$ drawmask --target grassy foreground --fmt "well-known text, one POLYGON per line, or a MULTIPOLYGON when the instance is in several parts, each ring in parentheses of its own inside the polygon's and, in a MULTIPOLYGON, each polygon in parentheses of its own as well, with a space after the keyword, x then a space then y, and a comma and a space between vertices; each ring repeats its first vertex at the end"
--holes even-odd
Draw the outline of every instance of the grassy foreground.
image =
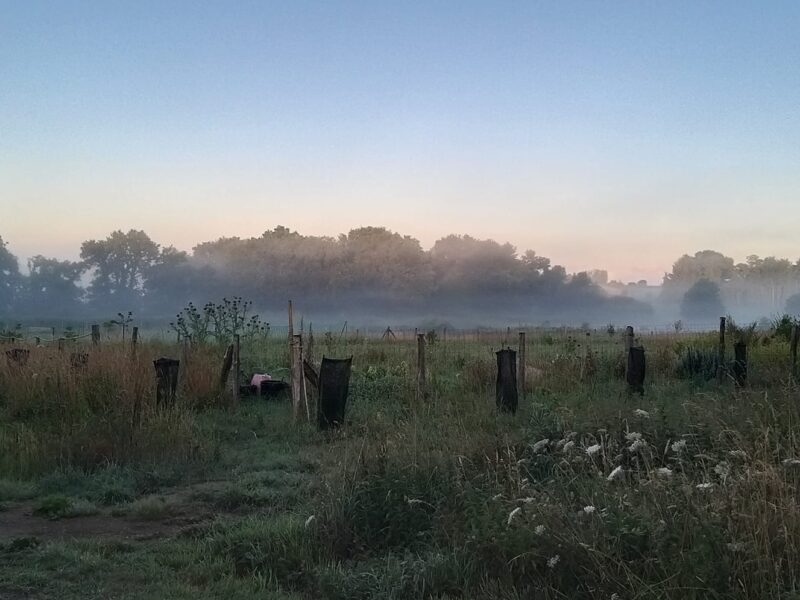
MULTIPOLYGON (((494 350, 504 341, 498 337, 440 340, 429 346, 430 398, 418 403, 413 394, 413 342, 329 338, 316 353, 355 356, 347 427, 325 434, 292 422, 289 402, 248 399, 233 409, 216 389, 220 349, 193 348, 178 404, 169 410, 154 406, 150 359, 178 350, 155 342, 140 345, 136 358, 120 344, 91 353, 87 371, 75 371, 59 353, 34 348, 25 368, 0 365, 0 598, 674 598, 800 598, 800 454, 796 432, 799 392, 788 376, 786 344, 777 340, 751 347, 750 386, 742 392, 725 383, 676 376, 685 348, 713 348, 714 339, 702 336, 648 337, 648 381, 644 398, 629 397, 619 376, 621 340, 603 335, 590 340, 575 334, 530 335, 528 395, 516 416, 497 415, 493 401, 494 350)), ((283 340, 263 340, 244 347, 244 369, 274 371, 287 365, 283 340)))

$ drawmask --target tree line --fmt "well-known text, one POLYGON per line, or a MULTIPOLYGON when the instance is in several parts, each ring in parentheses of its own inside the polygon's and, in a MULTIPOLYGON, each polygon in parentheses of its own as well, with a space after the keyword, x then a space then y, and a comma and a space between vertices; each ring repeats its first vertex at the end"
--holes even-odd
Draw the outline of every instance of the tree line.
POLYGON ((459 234, 442 237, 427 251, 415 238, 380 227, 360 227, 338 237, 306 236, 280 225, 254 238, 229 237, 199 244, 189 253, 156 243, 142 230, 114 231, 104 239, 83 241, 78 262, 36 255, 28 260, 26 274, 20 270, 18 260, 0 237, 0 314, 9 317, 59 316, 64 317, 133 310, 138 314, 169 317, 188 303, 235 296, 251 299, 259 309, 281 309, 288 298, 294 298, 308 309, 333 314, 405 315, 462 313, 492 311, 516 318, 556 318, 572 311, 597 312, 647 311, 648 307, 632 299, 610 297, 584 273, 568 274, 564 268, 530 250, 519 254, 513 245, 459 234))
MULTIPOLYGON (((426 251, 415 238, 380 227, 360 227, 338 237, 309 236, 278 226, 252 238, 227 237, 199 244, 189 253, 156 243, 143 230, 115 231, 103 239, 82 242, 79 262, 37 255, 29 259, 24 274, 17 259, 0 237, 0 318, 77 317, 132 310, 141 315, 170 318, 190 301, 199 304, 237 295, 251 300, 259 311, 280 310, 290 297, 312 312, 341 316, 485 315, 535 322, 560 319, 647 318, 652 307, 625 294, 624 289, 646 285, 608 282, 605 272, 573 273, 531 250, 521 253, 511 244, 461 235, 444 236, 426 251)), ((681 307, 681 315, 689 319, 719 316, 722 311, 756 307, 764 314, 800 310, 800 261, 752 256, 741 264, 715 251, 706 250, 679 258, 665 277, 655 305, 681 307)))
POLYGON ((703 250, 691 255, 683 255, 673 265, 671 272, 664 274, 661 298, 662 303, 680 301, 684 317, 699 317, 728 312, 744 313, 753 316, 766 316, 787 313, 794 316, 800 315, 800 260, 793 262, 785 258, 749 256, 742 262, 737 262, 732 258, 712 250, 703 250))

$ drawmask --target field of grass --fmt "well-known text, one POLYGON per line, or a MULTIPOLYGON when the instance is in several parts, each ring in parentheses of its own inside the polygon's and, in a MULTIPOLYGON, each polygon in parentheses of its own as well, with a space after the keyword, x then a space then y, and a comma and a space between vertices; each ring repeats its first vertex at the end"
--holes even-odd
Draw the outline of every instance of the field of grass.
MULTIPOLYGON (((644 398, 626 393, 621 336, 599 331, 528 331, 528 386, 517 415, 498 414, 494 405, 495 349, 516 343, 516 331, 442 336, 427 345, 428 398, 415 399, 415 341, 318 335, 315 355, 354 356, 346 426, 320 433, 307 423, 293 423, 290 401, 243 398, 237 407, 216 388, 223 349, 213 345, 191 348, 175 406, 156 406, 152 360, 160 356, 181 357, 181 348, 162 341, 143 341, 135 351, 120 343, 31 349, 27 365, 0 362, 0 598, 441 598, 490 599, 557 598, 800 598, 800 442, 795 433, 800 417, 800 396, 790 374, 788 343, 766 333, 751 342, 748 387, 707 377, 717 338, 711 334, 643 335, 649 365, 644 398), (69 354, 79 349, 90 354, 86 369, 72 369, 69 354), (686 367, 690 348, 699 367, 686 367)), ((288 354, 285 337, 245 341, 241 369, 287 376, 288 354)))

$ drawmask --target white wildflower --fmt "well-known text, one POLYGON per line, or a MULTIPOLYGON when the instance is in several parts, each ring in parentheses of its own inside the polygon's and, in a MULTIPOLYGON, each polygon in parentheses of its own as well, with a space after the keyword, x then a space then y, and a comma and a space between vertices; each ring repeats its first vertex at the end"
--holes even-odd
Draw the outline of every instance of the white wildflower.
POLYGON ((708 482, 704 482, 704 483, 697 484, 695 487, 700 490, 707 490, 712 488, 713 487, 713 483, 708 482))
POLYGON ((571 451, 575 446, 575 442, 571 440, 565 443, 562 449, 564 453, 567 453, 571 451))
POLYGON ((642 409, 635 409, 633 412, 635 416, 645 419, 649 419, 650 417, 650 413, 642 409))
POLYGON ((730 473, 730 464, 725 461, 722 461, 716 465, 713 470, 724 482, 728 477, 730 473))
POLYGON ((407 498, 406 501, 408 505, 412 506, 425 503, 423 500, 419 499, 407 498))
POLYGON ((740 552, 744 550, 745 546, 743 543, 733 542, 731 543, 726 544, 726 545, 729 550, 733 552, 740 552))
POLYGON ((535 527, 534 532, 536 535, 540 536, 544 534, 545 530, 545 526, 540 524, 535 527))
POLYGON ((525 497, 527 498, 522 498, 518 500, 520 502, 524 504, 529 504, 533 502, 534 502, 535 499, 532 497, 525 497))
POLYGON ((673 475, 673 471, 667 467, 662 467, 657 469, 656 468, 656 472, 659 476, 666 477, 670 477, 673 475))
POLYGON ((601 449, 602 448, 600 444, 595 444, 586 448, 586 453, 591 456, 592 456, 598 453, 601 449))
POLYGON ((615 592, 616 593, 612 593, 610 600, 621 600, 619 594, 615 592))
POLYGON ((533 452, 536 453, 540 452, 542 450, 547 447, 550 441, 549 439, 542 439, 535 443, 532 447, 533 452))
POLYGON ((521 507, 518 507, 514 509, 509 513, 507 521, 507 525, 510 526, 514 519, 521 513, 522 509, 521 507))
POLYGON ((556 554, 547 561, 547 566, 552 569, 556 567, 560 560, 560 555, 556 554))
POLYGON ((592 505, 588 505, 583 508, 583 512, 588 515, 589 515, 593 514, 596 510, 596 508, 592 505))
POLYGON ((625 434, 626 440, 630 442, 643 439, 642 438, 642 434, 638 432, 629 432, 625 434))
POLYGON ((305 521, 305 527, 308 528, 316 519, 315 515, 311 514, 305 521))
POLYGON ((680 452, 685 449, 686 445, 686 440, 684 439, 680 439, 682 440, 678 440, 671 445, 671 450, 676 453, 680 452))
POLYGON ((747 459, 748 457, 747 453, 745 451, 741 450, 730 450, 728 453, 730 456, 743 459, 747 459))
POLYGON ((648 445, 646 441, 642 439, 636 439, 627 449, 632 453, 636 452, 642 448, 644 448, 648 445))
POLYGON ((624 476, 624 470, 622 466, 618 466, 608 475, 607 480, 609 481, 613 481, 624 476))

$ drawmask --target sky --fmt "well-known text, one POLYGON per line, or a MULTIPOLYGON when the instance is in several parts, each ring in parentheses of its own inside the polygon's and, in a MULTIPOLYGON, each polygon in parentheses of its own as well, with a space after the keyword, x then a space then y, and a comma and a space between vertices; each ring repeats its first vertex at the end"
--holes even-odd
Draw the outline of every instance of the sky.
POLYGON ((0 0, 0 235, 23 261, 34 253, 77 259, 82 240, 102 238, 115 229, 141 228, 159 243, 184 249, 221 236, 253 236, 281 224, 306 234, 335 235, 363 225, 382 225, 419 239, 425 248, 449 232, 512 242, 521 252, 530 248, 572 271, 605 267, 615 279, 658 281, 680 255, 712 247, 739 260, 750 254, 800 257, 800 1, 672 1, 366 2, 9 1, 0 0))

